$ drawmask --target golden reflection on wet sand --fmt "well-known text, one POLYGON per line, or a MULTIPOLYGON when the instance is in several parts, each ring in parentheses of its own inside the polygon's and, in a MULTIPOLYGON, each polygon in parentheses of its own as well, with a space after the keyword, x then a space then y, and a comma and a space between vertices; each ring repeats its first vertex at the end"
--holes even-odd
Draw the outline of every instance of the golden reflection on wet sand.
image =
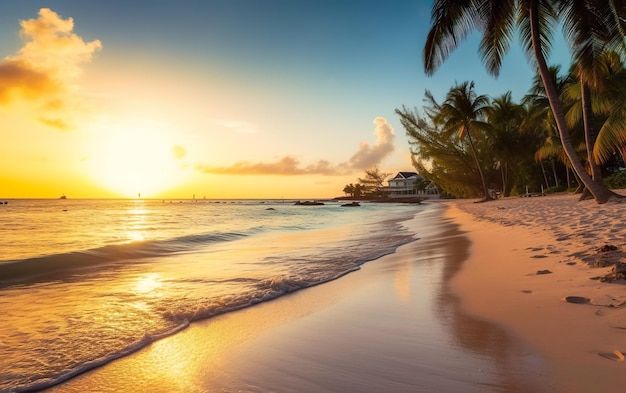
POLYGON ((460 299, 450 291, 448 283, 468 255, 470 243, 453 223, 441 223, 440 210, 431 217, 420 217, 414 222, 422 239, 400 248, 396 253, 365 265, 362 270, 335 281, 305 290, 247 309, 195 324, 185 331, 155 343, 145 350, 88 373, 51 390, 55 392, 109 391, 194 392, 224 391, 267 392, 329 392, 344 391, 377 392, 381 391, 410 392, 416 391, 525 393, 543 391, 541 382, 534 379, 544 371, 542 361, 523 343, 498 326, 471 316, 463 312, 460 299))

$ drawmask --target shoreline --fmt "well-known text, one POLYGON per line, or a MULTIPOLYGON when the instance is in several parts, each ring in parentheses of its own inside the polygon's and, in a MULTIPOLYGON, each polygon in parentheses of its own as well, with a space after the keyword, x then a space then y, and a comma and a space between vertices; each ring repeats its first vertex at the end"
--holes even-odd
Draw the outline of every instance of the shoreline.
POLYGON ((527 378, 528 374, 543 375, 543 361, 528 345, 500 326, 472 316, 462 309, 460 298, 450 291, 449 280, 468 256, 470 242, 455 222, 443 216, 443 206, 433 206, 426 215, 420 214, 405 224, 417 233, 418 240, 402 246, 394 253, 362 265, 360 270, 325 284, 313 287, 252 307, 193 324, 180 333, 156 342, 144 350, 86 373, 49 390, 55 392, 104 391, 205 392, 210 391, 233 392, 327 392, 346 391, 377 392, 381 391, 412 392, 420 389, 441 392, 484 392, 487 386, 495 392, 518 393, 543 391, 542 378, 527 378))
POLYGON ((460 273, 452 279, 451 286, 460 297, 464 308, 471 313, 501 325, 527 341, 542 354, 550 368, 549 385, 555 392, 610 392, 626 384, 626 364, 622 356, 626 351, 626 288, 624 280, 609 283, 590 279, 610 273, 611 267, 591 267, 617 260, 624 260, 626 225, 622 225, 626 204, 614 202, 599 206, 592 201, 577 202, 578 195, 557 195, 539 198, 509 198, 476 205, 470 201, 455 201, 450 203, 445 215, 460 224, 461 231, 468 232, 472 245, 471 255, 464 263, 460 273), (617 250, 608 254, 598 250, 605 244, 615 245, 617 250), (568 297, 572 300, 589 301, 584 304, 566 302, 568 297))
POLYGON ((539 198, 508 198, 479 205, 467 200, 433 202, 428 214, 404 223, 420 238, 398 248, 396 252, 362 265, 360 270, 327 283, 302 290, 259 305, 196 323, 180 333, 153 343, 150 347, 49 389, 53 392, 110 391, 135 390, 161 392, 296 392, 377 391, 496 392, 504 393, 543 392, 611 392, 626 384, 626 363, 618 355, 626 352, 626 287, 624 282, 604 283, 590 278, 606 274, 611 267, 589 267, 595 263, 620 259, 626 246, 626 224, 622 224, 626 204, 597 205, 592 201, 577 202, 576 195, 558 195, 539 198), (614 244, 619 250, 603 254, 596 250, 604 244, 614 244), (563 301, 568 295, 590 300, 584 304, 563 301))

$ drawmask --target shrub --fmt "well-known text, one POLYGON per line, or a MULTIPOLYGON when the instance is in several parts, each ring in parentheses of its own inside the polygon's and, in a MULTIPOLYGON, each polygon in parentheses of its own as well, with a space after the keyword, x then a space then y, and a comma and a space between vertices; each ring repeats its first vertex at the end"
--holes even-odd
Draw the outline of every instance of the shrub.
POLYGON ((626 188, 626 171, 622 171, 613 174, 603 179, 604 181, 605 186, 606 186, 611 189, 619 189, 626 188))
POLYGON ((550 187, 544 190, 544 194, 547 194, 559 192, 563 192, 567 190, 566 186, 562 185, 558 186, 556 186, 550 187))

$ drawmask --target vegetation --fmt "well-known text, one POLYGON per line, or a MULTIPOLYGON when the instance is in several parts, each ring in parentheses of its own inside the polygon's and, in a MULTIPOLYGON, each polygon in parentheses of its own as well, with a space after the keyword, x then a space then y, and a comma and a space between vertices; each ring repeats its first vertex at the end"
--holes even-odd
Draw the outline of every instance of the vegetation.
POLYGON ((382 196, 385 180, 392 174, 382 172, 376 167, 365 171, 365 178, 359 178, 360 183, 361 183, 364 190, 364 194, 370 196, 382 196))
POLYGON ((363 194, 363 187, 362 185, 357 183, 356 185, 355 185, 351 183, 347 185, 346 185, 343 190, 346 196, 357 197, 361 197, 363 194))
POLYGON ((383 196, 383 190, 385 186, 385 182, 391 174, 389 173, 381 172, 379 168, 376 167, 365 171, 365 176, 358 179, 360 183, 354 184, 350 183, 344 187, 343 191, 345 195, 355 198, 365 197, 370 198, 383 196))
POLYGON ((425 70, 432 74, 447 57, 472 30, 479 30, 482 34, 480 52, 490 73, 498 75, 503 56, 507 52, 515 28, 519 29, 522 43, 528 54, 536 63, 552 113, 563 151, 576 174, 598 203, 605 203, 612 195, 597 177, 598 163, 592 152, 596 140, 592 126, 591 112, 593 91, 600 91, 604 86, 602 82, 601 59, 603 53, 610 49, 624 51, 624 17, 626 13, 626 3, 613 1, 604 2, 581 0, 481 0, 475 1, 435 0, 432 11, 433 23, 424 48, 424 60, 425 70), (565 118, 564 104, 559 95, 546 60, 553 26, 563 25, 572 52, 575 76, 580 84, 583 125, 590 175, 577 154, 565 118))
POLYGON ((604 179, 605 185, 610 188, 617 189, 622 188, 626 188, 626 171, 622 171, 613 174, 609 176, 604 179))
MULTIPOLYGON (((464 82, 451 88, 443 104, 439 104, 428 90, 425 94, 423 110, 403 108, 395 110, 408 136, 414 165, 418 172, 429 181, 435 182, 445 193, 454 197, 465 198, 481 196, 486 201, 485 190, 500 190, 504 196, 520 195, 530 192, 564 191, 577 183, 578 179, 571 175, 571 167, 562 147, 549 105, 540 85, 533 85, 521 103, 514 102, 509 92, 493 99, 475 94, 473 83, 464 82), (456 106, 464 108, 472 108, 471 139, 467 135, 456 131, 462 129, 462 125, 451 126, 451 119, 458 119, 456 106), (481 105, 468 105, 477 102, 481 105)), ((580 160, 586 163, 587 157, 582 126, 572 121, 572 140, 580 160)), ((552 69, 553 76, 568 107, 575 106, 576 100, 567 99, 567 92, 571 83, 577 83, 571 74, 561 78, 558 74, 558 69, 552 69)), ((603 175, 610 175, 624 165, 616 148, 614 154, 599 167, 603 175)), ((613 188, 613 184, 605 183, 613 188)))
MULTIPOLYGON (((445 108, 452 96, 463 90, 464 84, 453 87, 442 105, 438 105, 427 91, 428 105, 425 116, 407 110, 397 111, 412 141, 416 167, 424 177, 452 177, 447 186, 437 181, 447 192, 461 196, 473 190, 472 194, 482 194, 487 201, 486 185, 494 178, 493 171, 500 171, 502 190, 519 180, 511 180, 512 175, 533 177, 530 168, 519 169, 517 174, 510 173, 514 161, 528 161, 521 139, 540 140, 541 144, 535 147, 534 156, 539 161, 546 185, 549 177, 543 163, 547 158, 556 184, 558 177, 557 162, 563 163, 568 180, 570 169, 598 203, 604 203, 615 194, 608 190, 601 179, 608 161, 626 150, 626 101, 618 91, 623 91, 626 78, 620 57, 625 54, 626 2, 582 0, 435 0, 432 9, 432 24, 424 48, 424 68, 431 75, 470 32, 477 30, 482 33, 480 52, 490 73, 497 76, 515 30, 519 31, 521 41, 530 59, 536 63, 542 88, 531 92, 521 107, 514 105, 506 95, 491 102, 492 109, 483 108, 484 98, 480 99, 473 116, 474 125, 458 118, 453 122, 451 113, 445 108), (562 25, 572 53, 572 67, 567 78, 560 80, 546 62, 553 26, 562 25), (467 182, 454 181, 465 172, 467 182), (457 127, 458 136, 451 135, 452 123, 457 127), (452 149, 446 156, 443 145, 452 149), (468 149, 474 158, 467 160, 468 149), (518 142, 521 151, 513 149, 518 142), (603 95, 614 100, 601 99, 603 95)), ((466 88, 462 98, 471 101, 483 96, 472 96, 473 83, 470 90, 466 88)), ((472 112, 471 106, 456 106, 467 114, 472 112)))

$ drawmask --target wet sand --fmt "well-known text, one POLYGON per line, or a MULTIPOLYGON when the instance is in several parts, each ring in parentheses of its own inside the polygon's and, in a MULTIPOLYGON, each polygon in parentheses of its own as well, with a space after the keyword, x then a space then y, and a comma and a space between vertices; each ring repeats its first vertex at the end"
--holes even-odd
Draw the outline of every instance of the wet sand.
POLYGON ((445 215, 460 223, 462 230, 469 232, 472 240, 471 257, 464 263, 461 271, 452 281, 453 290, 463 299, 463 306, 471 313, 495 322, 522 337, 540 351, 550 371, 549 385, 554 392, 608 392, 621 391, 626 384, 626 363, 622 357, 626 350, 626 281, 602 282, 594 278, 611 274, 611 264, 616 261, 626 262, 626 203, 611 202, 599 206, 593 201, 578 201, 578 195, 556 195, 537 198, 511 198, 480 204, 465 201, 453 202, 445 215), (602 251, 604 245, 615 246, 616 250, 602 251))
POLYGON ((552 372, 531 345, 512 334, 512 330, 467 313, 456 292, 451 291, 450 282, 474 250, 469 238, 452 219, 442 217, 446 205, 437 204, 407 224, 417 232, 420 239, 401 247, 395 253, 365 264, 362 269, 332 282, 297 292, 270 302, 194 324, 183 332, 156 342, 146 349, 75 378, 49 390, 55 392, 107 392, 130 391, 170 392, 345 392, 532 392, 553 391, 547 382, 552 372))

